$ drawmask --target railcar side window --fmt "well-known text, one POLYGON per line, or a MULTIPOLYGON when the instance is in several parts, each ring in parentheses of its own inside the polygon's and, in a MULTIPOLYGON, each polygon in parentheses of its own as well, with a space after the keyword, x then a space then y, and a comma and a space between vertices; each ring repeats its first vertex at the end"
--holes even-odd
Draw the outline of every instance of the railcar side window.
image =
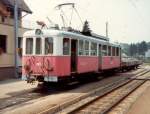
POLYGON ((91 43, 91 55, 93 56, 97 56, 97 43, 91 43))
POLYGON ((103 45, 102 48, 102 56, 107 56, 107 45, 103 45))
POLYGON ((83 40, 79 40, 79 55, 84 55, 84 44, 83 40))
POLYGON ((70 42, 69 38, 64 38, 63 41, 63 55, 69 55, 70 43, 70 42))
POLYGON ((45 52, 46 56, 48 54, 53 54, 53 38, 49 37, 50 38, 45 38, 45 52))
POLYGON ((89 41, 85 41, 85 55, 89 55, 89 41))
POLYGON ((111 46, 108 46, 108 56, 111 56, 111 46))
POLYGON ((112 50, 112 56, 115 56, 115 47, 113 47, 112 50))
POLYGON ((27 38, 26 41, 26 54, 33 54, 33 38, 27 38))
POLYGON ((119 56, 119 47, 117 47, 116 50, 116 56, 119 56))

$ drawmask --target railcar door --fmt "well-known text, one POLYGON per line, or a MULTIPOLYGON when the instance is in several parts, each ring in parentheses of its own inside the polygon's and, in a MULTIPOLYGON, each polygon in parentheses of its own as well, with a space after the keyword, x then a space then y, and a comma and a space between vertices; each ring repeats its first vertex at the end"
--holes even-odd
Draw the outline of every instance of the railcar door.
POLYGON ((77 40, 72 39, 71 42, 71 71, 72 73, 77 71, 77 40))
POLYGON ((98 63, 99 67, 98 65, 99 71, 100 71, 102 67, 102 46, 103 45, 99 44, 99 48, 98 49, 99 53, 98 57, 99 61, 99 65, 98 63))

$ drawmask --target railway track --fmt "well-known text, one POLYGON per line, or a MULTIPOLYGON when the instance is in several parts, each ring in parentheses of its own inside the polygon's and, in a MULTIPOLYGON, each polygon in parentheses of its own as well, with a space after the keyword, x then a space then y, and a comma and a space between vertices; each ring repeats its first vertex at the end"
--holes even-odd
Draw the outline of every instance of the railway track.
MULTIPOLYGON (((68 113, 68 114, 76 113, 81 111, 77 111, 78 109, 81 109, 81 107, 84 107, 87 106, 88 104, 91 104, 92 102, 97 101, 98 98, 101 98, 102 99, 102 97, 105 97, 107 94, 112 93, 113 91, 116 91, 116 89, 118 89, 118 88, 123 88, 123 86, 126 86, 129 83, 130 86, 128 86, 128 87, 131 87, 131 85, 137 85, 137 86, 132 86, 136 88, 132 88, 132 89, 136 89, 138 86, 142 85, 142 83, 144 83, 145 81, 138 81, 138 82, 134 80, 129 78, 120 79, 121 80, 115 81, 114 83, 111 83, 107 85, 93 90, 85 95, 82 96, 82 95, 78 97, 70 100, 71 100, 57 106, 50 108, 43 111, 38 114, 47 114, 48 113, 48 114, 53 114, 53 113, 66 113, 67 114, 68 113), (131 81, 137 82, 137 84, 136 84, 131 81), (130 85, 131 82, 132 84, 130 85)), ((141 70, 136 72, 135 74, 138 77, 145 75, 149 72, 149 70, 141 70)), ((130 90, 128 91, 129 94, 129 91, 132 91, 130 90)), ((127 88, 127 87, 124 87, 127 88)), ((110 99, 111 99, 111 96, 110 99)), ((125 93, 124 94, 125 95, 125 93)), ((108 101, 110 101, 108 100, 108 101)), ((122 92, 121 92, 122 93, 122 92)), ((120 95, 121 96, 121 95, 120 95)), ((84 113, 84 112, 83 113, 84 113)), ((86 112, 85 113, 86 113, 86 112)), ((90 113, 90 112, 89 113, 90 113)))
MULTIPOLYGON (((20 108, 20 104, 23 104, 29 101, 40 98, 41 97, 47 96, 52 94, 64 92, 61 90, 55 90, 57 89, 51 90, 50 88, 50 92, 48 89, 48 92, 46 92, 42 90, 42 91, 38 89, 35 89, 25 92, 19 94, 9 98, 1 99, 0 100, 0 113, 6 110, 12 107, 16 107, 18 105, 20 108)), ((141 75, 147 71, 144 69, 138 69, 138 70, 130 72, 132 74, 137 75, 135 76, 141 75)), ((105 84, 103 83, 104 84, 96 84, 96 86, 90 88, 87 92, 88 94, 91 90, 95 90, 94 89, 99 87, 100 86, 105 84)), ((115 78, 112 78, 113 81, 117 83, 115 78)), ((103 79, 99 80, 102 82, 103 79)), ((107 78, 103 78, 106 80, 107 80, 107 78)), ((110 83, 112 81, 107 81, 110 83)), ((125 75, 124 79, 126 77, 125 75)), ((108 83, 105 83, 107 85, 108 83)), ((127 73, 122 73, 125 74, 127 73)))
MULTIPOLYGON (((117 87, 115 83, 112 87, 108 87, 103 90, 103 93, 99 92, 94 92, 96 93, 92 95, 87 97, 88 98, 84 99, 77 103, 57 113, 70 114, 105 114, 111 110, 111 109, 125 98, 131 93, 147 81, 148 80, 144 80, 140 81, 131 79, 130 80, 126 80, 126 81, 120 84, 119 83, 117 87)), ((150 71, 146 71, 139 75, 141 77, 143 75, 145 76, 142 78, 149 78, 149 76, 147 76, 147 73, 150 71)))

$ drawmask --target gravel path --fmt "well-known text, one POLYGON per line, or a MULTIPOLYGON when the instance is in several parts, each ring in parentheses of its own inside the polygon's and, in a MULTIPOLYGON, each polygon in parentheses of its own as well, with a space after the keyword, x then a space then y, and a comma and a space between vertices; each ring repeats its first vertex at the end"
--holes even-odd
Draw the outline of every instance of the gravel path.
POLYGON ((9 79, 11 80, 0 81, 0 92, 1 90, 0 95, 0 99, 3 98, 11 97, 15 96, 19 94, 22 94, 28 90, 32 89, 37 87, 37 82, 35 85, 27 84, 26 81, 22 81, 21 79, 9 79))

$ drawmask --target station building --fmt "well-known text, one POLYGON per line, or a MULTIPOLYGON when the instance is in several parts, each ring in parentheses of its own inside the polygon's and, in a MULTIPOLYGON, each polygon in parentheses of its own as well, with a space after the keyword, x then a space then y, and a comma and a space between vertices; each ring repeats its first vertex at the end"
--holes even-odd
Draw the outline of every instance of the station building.
MULTIPOLYGON (((22 45, 22 39, 23 33, 27 30, 28 30, 27 28, 23 28, 22 25, 22 14, 24 11, 26 15, 27 14, 32 13, 32 12, 24 1, 25 0, 0 0, 0 80, 7 79, 7 78, 11 78, 15 77, 14 73, 15 69, 14 71, 15 59, 14 61, 15 53, 14 49, 15 45, 14 28, 14 11, 15 1, 17 2, 18 6, 18 49, 15 49, 21 51, 22 45)), ((18 62, 20 66, 21 64, 21 55, 17 58, 19 58, 18 62)))

